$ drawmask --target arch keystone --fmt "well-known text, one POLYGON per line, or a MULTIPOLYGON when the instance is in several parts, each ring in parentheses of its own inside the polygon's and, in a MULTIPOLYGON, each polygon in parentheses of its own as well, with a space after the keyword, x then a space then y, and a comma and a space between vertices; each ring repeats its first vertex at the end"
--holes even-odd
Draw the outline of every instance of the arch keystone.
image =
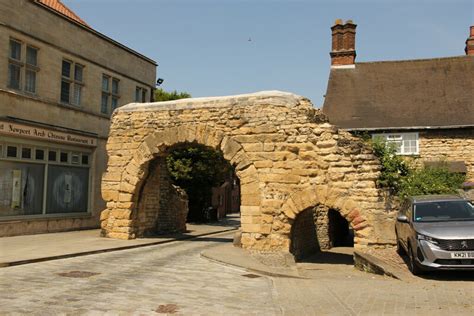
POLYGON ((229 160, 227 161, 232 161, 232 160, 237 153, 238 152, 242 149, 242 146, 237 142, 230 137, 226 136, 223 140, 221 144, 221 149, 223 153, 225 159, 229 160))

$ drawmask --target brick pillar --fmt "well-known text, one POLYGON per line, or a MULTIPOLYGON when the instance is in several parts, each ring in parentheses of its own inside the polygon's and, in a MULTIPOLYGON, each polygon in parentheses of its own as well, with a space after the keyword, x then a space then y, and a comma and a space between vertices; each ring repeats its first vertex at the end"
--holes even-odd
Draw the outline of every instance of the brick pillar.
POLYGON ((331 60, 331 65, 335 66, 350 65, 354 65, 356 56, 355 45, 356 25, 349 19, 344 25, 342 19, 336 19, 335 24, 331 27, 332 33, 332 51, 330 52, 331 60))
POLYGON ((468 39, 466 40, 466 44, 465 51, 466 55, 470 56, 474 56, 474 26, 470 26, 470 35, 468 39))

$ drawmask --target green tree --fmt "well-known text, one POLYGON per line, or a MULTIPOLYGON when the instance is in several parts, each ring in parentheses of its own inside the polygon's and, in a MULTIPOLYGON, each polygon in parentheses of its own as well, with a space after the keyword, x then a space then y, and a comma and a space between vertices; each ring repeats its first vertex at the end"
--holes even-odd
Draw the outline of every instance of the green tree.
POLYGON ((188 221, 199 221, 203 219, 202 210, 210 205, 212 194, 212 187, 221 184, 232 169, 231 165, 226 161, 221 153, 213 149, 203 145, 185 143, 174 147, 170 150, 166 160, 168 170, 175 184, 184 189, 188 195, 189 203, 188 221))
POLYGON ((154 95, 154 100, 158 102, 163 101, 178 100, 176 99, 190 98, 191 96, 189 93, 185 92, 179 92, 179 93, 175 90, 171 92, 168 92, 160 88, 159 88, 155 90, 154 95))

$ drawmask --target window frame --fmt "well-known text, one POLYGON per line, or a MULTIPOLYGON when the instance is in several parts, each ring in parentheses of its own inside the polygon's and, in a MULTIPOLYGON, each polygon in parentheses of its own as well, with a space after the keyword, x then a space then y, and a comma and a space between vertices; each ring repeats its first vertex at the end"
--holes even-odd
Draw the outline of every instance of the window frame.
POLYGON ((397 155, 408 156, 419 155, 420 149, 419 136, 419 132, 403 132, 399 133, 378 133, 372 134, 372 139, 376 139, 379 138, 383 140, 386 144, 391 144, 400 143, 400 146, 396 146, 397 155), (415 147, 414 145, 410 142, 415 142, 415 147), (411 150, 414 146, 415 150, 411 150))
POLYGON ((15 219, 21 219, 59 217, 70 217, 81 216, 91 214, 93 207, 94 178, 93 167, 95 153, 95 149, 73 146, 66 144, 55 144, 23 139, 19 139, 7 136, 5 139, 0 139, 0 162, 24 163, 34 165, 40 165, 44 166, 43 185, 42 197, 42 205, 38 213, 0 216, 0 222, 15 219), (79 168, 88 170, 87 188, 87 192, 86 211, 82 212, 67 212, 59 213, 51 212, 47 205, 48 182, 53 181, 48 174, 48 169, 53 166, 79 168), (16 157, 6 156, 7 147, 12 147, 16 148, 16 157), (68 162, 60 162, 60 153, 68 153, 68 162), (49 161, 48 156, 49 151, 56 152, 56 161, 49 161), (27 158, 22 155, 23 148, 29 149, 31 157, 27 158), (36 154, 37 150, 43 150, 43 159, 36 159, 36 154), (80 159, 78 164, 77 160, 73 161, 72 156, 75 155, 80 159), (88 156, 87 163, 82 160, 82 156, 88 156))
POLYGON ((82 102, 83 88, 85 87, 84 78, 85 65, 73 61, 67 58, 63 58, 61 64, 61 82, 60 99, 60 103, 74 106, 78 107, 82 107, 82 102), (68 100, 63 100, 63 83, 66 83, 68 86, 68 100), (69 75, 68 77, 64 75, 64 63, 66 62, 70 64, 69 69, 69 75), (81 76, 80 80, 76 77, 77 69, 81 69, 81 76), (75 92, 79 91, 78 94, 75 92))
POLYGON ((36 95, 37 91, 38 73, 40 71, 38 58, 40 49, 37 47, 15 38, 9 37, 9 44, 8 63, 7 72, 8 72, 7 79, 7 88, 21 91, 28 94, 36 95), (11 67, 16 67, 18 70, 18 79, 17 84, 12 84, 11 67), (19 45, 19 57, 18 59, 12 56, 12 43, 15 43, 19 45), (28 57, 30 49, 36 51, 35 60, 35 64, 29 63, 28 57), (31 80, 30 82, 27 78, 34 78, 30 87, 31 80))
POLYGON ((135 93, 135 102, 140 103, 145 103, 147 102, 146 97, 147 99, 148 89, 146 88, 144 88, 140 86, 136 86, 135 93))
POLYGON ((102 74, 101 95, 101 104, 100 113, 104 115, 108 115, 112 113, 119 106, 120 94, 120 79, 114 77, 107 74, 102 74), (114 82, 118 83, 116 91, 114 91, 114 82), (105 89, 104 85, 105 79, 107 83, 107 89, 105 89), (114 102, 117 104, 114 106, 114 102), (105 99, 105 104, 104 102, 105 99))

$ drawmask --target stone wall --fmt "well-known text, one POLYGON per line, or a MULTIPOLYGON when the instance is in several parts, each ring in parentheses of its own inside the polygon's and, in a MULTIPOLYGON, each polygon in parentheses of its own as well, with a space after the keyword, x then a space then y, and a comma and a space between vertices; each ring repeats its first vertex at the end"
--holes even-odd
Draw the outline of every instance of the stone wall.
POLYGON ((179 232, 186 232, 186 219, 188 211, 187 196, 185 192, 178 187, 173 185, 167 170, 165 160, 161 157, 159 157, 151 162, 149 168, 149 172, 142 189, 138 203, 138 212, 135 213, 137 225, 137 237, 147 236, 164 233, 179 232))
POLYGON ((109 157, 108 169, 102 180, 102 196, 107 202, 107 209, 102 212, 101 226, 105 236, 124 239, 135 238, 140 230, 140 222, 135 220, 143 184, 150 171, 150 162, 164 153, 169 147, 179 143, 199 143, 222 151, 225 158, 234 166, 241 185, 241 247, 259 250, 274 250, 289 251, 291 226, 297 215, 304 210, 319 204, 336 210, 346 218, 354 230, 356 247, 381 246, 394 242, 394 213, 385 201, 383 193, 375 187, 380 168, 379 162, 368 147, 357 139, 327 123, 326 118, 320 111, 314 108, 308 99, 288 93, 274 91, 245 95, 181 100, 147 104, 132 104, 122 107, 114 114, 107 149, 109 157))
POLYGON ((474 128, 467 128, 465 129, 435 130, 425 131, 420 131, 419 136, 419 143, 420 155, 419 159, 424 160, 436 160, 457 161, 464 161, 468 170, 467 176, 470 181, 474 181, 474 128))
POLYGON ((328 213, 329 209, 323 205, 317 205, 314 210, 314 216, 316 227, 317 238, 320 249, 325 250, 332 248, 332 245, 329 234, 329 218, 328 213))

